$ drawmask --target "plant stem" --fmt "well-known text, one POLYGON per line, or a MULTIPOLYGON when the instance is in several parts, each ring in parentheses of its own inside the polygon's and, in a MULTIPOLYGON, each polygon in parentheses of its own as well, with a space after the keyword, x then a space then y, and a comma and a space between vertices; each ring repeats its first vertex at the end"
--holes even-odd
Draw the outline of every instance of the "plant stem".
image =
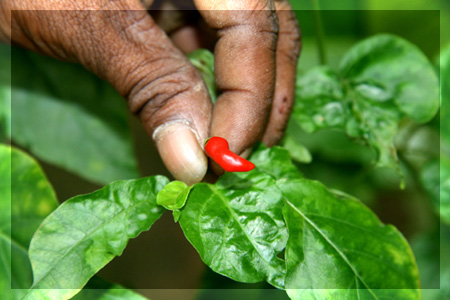
POLYGON ((320 9, 319 0, 311 0, 313 7, 314 18, 315 26, 316 39, 317 43, 319 59, 320 64, 323 65, 327 64, 326 54, 325 50, 324 39, 324 32, 322 19, 320 9))

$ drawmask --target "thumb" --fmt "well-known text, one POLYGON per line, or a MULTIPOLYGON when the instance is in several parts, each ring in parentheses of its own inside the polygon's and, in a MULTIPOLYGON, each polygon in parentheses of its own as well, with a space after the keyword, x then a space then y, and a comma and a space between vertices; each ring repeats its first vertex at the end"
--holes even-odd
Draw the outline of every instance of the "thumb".
MULTIPOLYGON (((206 87, 200 75, 183 54, 175 47, 167 36, 156 24, 138 0, 115 1, 103 0, 83 1, 78 3, 75 10, 43 10, 47 2, 38 0, 34 2, 19 2, 34 6, 38 5, 39 12, 27 6, 21 11, 16 10, 12 16, 11 40, 34 50, 66 60, 77 61, 101 77, 107 79, 128 101, 130 111, 140 117, 147 132, 152 137, 167 168, 176 179, 192 184, 201 180, 207 169, 207 161, 201 146, 208 135, 212 107, 206 87)), ((74 5, 72 1, 61 1, 57 6, 70 7, 74 5)))
POLYGON ((125 59, 112 69, 113 73, 117 70, 119 76, 112 74, 111 81, 128 100, 130 111, 140 117, 145 128, 154 141, 161 157, 167 168, 176 179, 181 180, 188 184, 192 184, 201 181, 206 172, 208 164, 201 145, 208 135, 212 110, 212 106, 207 89, 199 73, 189 62, 182 52, 177 49, 166 35, 154 22, 148 14, 141 18, 131 17, 135 23, 125 31, 127 38, 124 52, 123 57, 133 58, 132 62, 125 59))

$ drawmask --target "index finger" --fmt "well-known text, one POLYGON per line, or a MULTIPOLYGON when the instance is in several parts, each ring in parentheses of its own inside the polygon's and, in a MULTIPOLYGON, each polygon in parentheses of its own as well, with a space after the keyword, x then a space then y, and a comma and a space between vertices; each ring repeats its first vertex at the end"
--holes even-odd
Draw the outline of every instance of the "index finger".
POLYGON ((213 111, 211 130, 211 136, 218 136, 226 138, 230 144, 230 150, 239 154, 249 148, 261 138, 268 118, 274 93, 275 79, 275 58, 278 27, 277 17, 271 1, 250 1, 234 0, 230 1, 196 0, 194 2, 207 24, 218 31, 219 39, 215 48, 215 72, 217 86, 222 93, 218 98, 213 111))

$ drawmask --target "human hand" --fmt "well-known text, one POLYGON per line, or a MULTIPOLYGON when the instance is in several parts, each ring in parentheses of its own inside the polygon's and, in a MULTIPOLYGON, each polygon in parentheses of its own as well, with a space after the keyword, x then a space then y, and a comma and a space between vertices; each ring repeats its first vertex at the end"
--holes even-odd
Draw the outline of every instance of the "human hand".
POLYGON ((281 138, 290 113, 294 97, 295 74, 297 58, 300 50, 300 35, 296 19, 287 1, 263 1, 257 0, 237 1, 194 0, 195 4, 207 25, 218 31, 218 40, 215 49, 215 71, 217 85, 221 93, 213 108, 207 90, 198 72, 148 13, 138 0, 124 0, 116 1, 104 0, 64 1, 38 0, 34 1, 18 0, 3 0, 0 4, 0 33, 3 39, 41 53, 65 60, 78 62, 99 76, 109 81, 128 101, 130 111, 140 117, 146 130, 153 139, 166 166, 175 178, 190 184, 201 181, 209 165, 201 145, 208 136, 220 136, 229 140, 231 151, 246 156, 254 143, 261 139, 268 147, 278 142, 281 138))

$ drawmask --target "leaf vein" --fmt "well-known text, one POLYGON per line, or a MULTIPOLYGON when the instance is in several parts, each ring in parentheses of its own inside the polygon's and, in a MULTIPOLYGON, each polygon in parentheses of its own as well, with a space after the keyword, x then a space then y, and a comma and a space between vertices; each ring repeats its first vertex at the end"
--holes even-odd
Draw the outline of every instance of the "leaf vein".
POLYGON ((350 262, 343 252, 339 250, 337 246, 318 228, 312 221, 288 200, 286 198, 286 201, 294 210, 296 212, 314 228, 326 241, 330 244, 346 263, 352 271, 357 278, 359 279, 372 295, 375 299, 378 299, 371 289, 370 288, 361 277, 355 269, 351 264, 350 262))
MULTIPOLYGON (((245 236, 252 245, 256 252, 260 257, 263 261, 265 261, 270 268, 271 269, 276 271, 276 273, 279 273, 279 270, 274 267, 271 262, 267 261, 267 260, 260 252, 258 248, 254 243, 242 225, 238 220, 238 218, 234 212, 230 207, 227 202, 217 190, 215 191, 214 192, 215 188, 213 189, 209 184, 208 186, 213 193, 215 192, 222 201, 230 213, 230 214, 239 226, 244 233, 245 236)), ((266 274, 268 280, 270 274, 266 274)))

